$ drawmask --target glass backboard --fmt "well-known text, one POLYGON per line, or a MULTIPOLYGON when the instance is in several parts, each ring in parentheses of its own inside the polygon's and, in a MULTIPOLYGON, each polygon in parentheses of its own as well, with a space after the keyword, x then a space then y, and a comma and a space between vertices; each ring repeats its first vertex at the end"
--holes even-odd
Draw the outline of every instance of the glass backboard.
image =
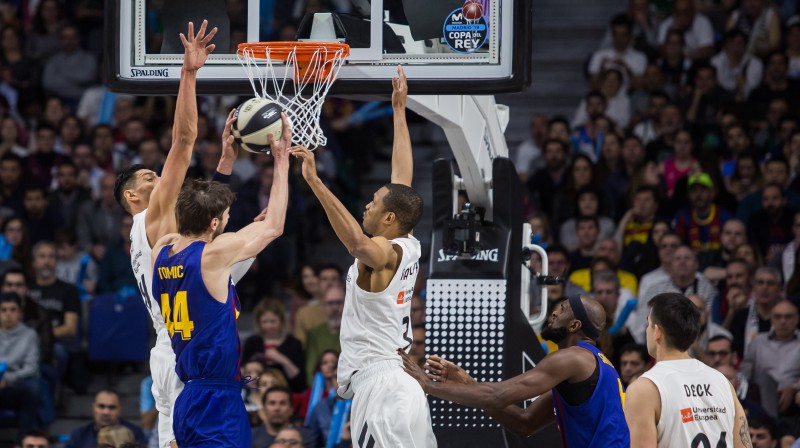
POLYGON ((397 64, 403 64, 409 79, 409 88, 416 94, 491 94, 524 90, 530 83, 532 0, 445 0, 114 0, 107 3, 105 46, 107 83, 113 91, 140 94, 174 94, 177 90, 183 50, 178 34, 186 31, 188 21, 194 21, 197 27, 204 18, 220 30, 215 38, 216 50, 198 76, 198 91, 205 94, 222 93, 247 94, 252 92, 252 87, 235 53, 238 44, 244 42, 302 40, 334 40, 350 44, 351 52, 330 94, 385 94, 391 90, 390 80, 397 64), (320 38, 314 19, 327 16, 334 34, 320 38))

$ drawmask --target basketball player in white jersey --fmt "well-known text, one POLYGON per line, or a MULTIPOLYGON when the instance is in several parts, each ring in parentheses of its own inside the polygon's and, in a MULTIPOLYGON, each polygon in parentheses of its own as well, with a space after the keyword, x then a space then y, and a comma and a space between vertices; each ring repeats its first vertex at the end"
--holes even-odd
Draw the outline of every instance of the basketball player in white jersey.
MULTIPOLYGON (((196 35, 192 23, 188 23, 188 36, 180 35, 185 51, 174 120, 172 144, 160 177, 153 171, 141 165, 133 165, 118 175, 114 193, 121 206, 135 218, 131 232, 131 264, 143 299, 153 322, 157 337, 155 346, 151 349, 150 364, 153 381, 152 390, 159 415, 158 420, 159 448, 175 446, 172 421, 172 406, 183 387, 175 371, 175 358, 159 305, 152 296, 152 282, 153 274, 151 258, 152 245, 161 237, 177 230, 175 211, 176 202, 192 158, 192 152, 197 134, 196 75, 215 46, 209 43, 218 30, 214 28, 206 35, 207 21, 204 21, 196 35)), ((230 175, 236 156, 226 157, 233 147, 233 140, 229 129, 233 119, 229 117, 223 137, 223 156, 217 170, 223 178, 230 175)), ((247 264, 234 275, 236 281, 246 272, 247 264)))
POLYGON ((694 447, 698 448, 729 447, 752 447, 745 413, 730 382, 721 373, 688 356, 688 351, 700 333, 700 311, 689 299, 679 293, 664 293, 656 296, 649 302, 650 312, 647 319, 646 335, 648 351, 656 360, 656 365, 627 387, 625 413, 630 432, 632 447, 694 447))
POLYGON ((313 153, 302 147, 293 148, 290 153, 303 160, 302 173, 312 190, 322 204, 336 234, 355 259, 346 276, 346 296, 340 333, 341 351, 338 367, 338 394, 345 398, 353 397, 351 430, 355 447, 371 447, 431 448, 438 446, 432 431, 430 414, 426 397, 419 384, 404 372, 397 349, 408 351, 412 342, 410 315, 411 299, 419 266, 420 244, 410 233, 422 215, 422 197, 411 188, 413 166, 410 139, 405 118, 407 87, 403 69, 398 66, 398 74, 393 80, 394 137, 391 181, 376 192, 363 215, 363 229, 317 176, 313 153))

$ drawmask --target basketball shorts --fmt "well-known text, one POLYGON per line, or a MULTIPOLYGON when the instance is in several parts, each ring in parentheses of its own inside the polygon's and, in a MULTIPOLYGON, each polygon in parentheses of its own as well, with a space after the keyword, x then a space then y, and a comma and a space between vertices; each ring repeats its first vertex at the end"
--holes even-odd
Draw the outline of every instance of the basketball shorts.
POLYGON ((358 372, 350 379, 354 395, 351 413, 351 434, 354 448, 381 447, 425 448, 437 448, 437 442, 433 433, 429 408, 427 398, 420 385, 403 370, 399 360, 380 361, 358 372))
POLYGON ((241 394, 242 383, 234 380, 214 379, 189 380, 175 402, 173 417, 173 429, 178 447, 185 448, 222 448, 239 448, 251 446, 251 433, 248 416, 241 394))
POLYGON ((175 371, 175 355, 169 342, 165 344, 157 342, 150 352, 150 366, 153 383, 151 388, 158 412, 158 426, 159 448, 169 448, 171 440, 175 440, 172 420, 173 406, 184 386, 175 371))

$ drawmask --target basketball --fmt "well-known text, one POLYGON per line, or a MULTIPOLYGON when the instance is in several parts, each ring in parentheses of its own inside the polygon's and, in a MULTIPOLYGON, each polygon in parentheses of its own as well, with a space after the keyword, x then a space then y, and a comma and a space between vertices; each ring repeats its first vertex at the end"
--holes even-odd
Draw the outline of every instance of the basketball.
POLYGON ((281 105, 268 99, 256 97, 248 100, 238 107, 234 115, 237 119, 232 126, 232 134, 241 148, 254 153, 270 153, 270 147, 268 140, 268 134, 273 134, 275 140, 281 139, 282 129, 281 113, 283 109, 281 105))
POLYGON ((471 21, 477 21, 482 17, 483 13, 483 6, 480 2, 470 0, 465 3, 462 8, 462 14, 465 19, 471 21))

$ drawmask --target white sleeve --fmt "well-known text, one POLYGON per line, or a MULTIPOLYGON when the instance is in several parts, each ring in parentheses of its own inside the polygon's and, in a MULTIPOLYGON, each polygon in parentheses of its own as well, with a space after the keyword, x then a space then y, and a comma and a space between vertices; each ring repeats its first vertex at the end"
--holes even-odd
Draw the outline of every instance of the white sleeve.
POLYGON ((693 24, 693 31, 696 35, 698 48, 714 45, 714 31, 710 21, 705 15, 697 14, 693 24))
POLYGON ((231 267, 231 277, 234 285, 238 283, 244 276, 249 270, 255 260, 255 257, 238 262, 231 267))

